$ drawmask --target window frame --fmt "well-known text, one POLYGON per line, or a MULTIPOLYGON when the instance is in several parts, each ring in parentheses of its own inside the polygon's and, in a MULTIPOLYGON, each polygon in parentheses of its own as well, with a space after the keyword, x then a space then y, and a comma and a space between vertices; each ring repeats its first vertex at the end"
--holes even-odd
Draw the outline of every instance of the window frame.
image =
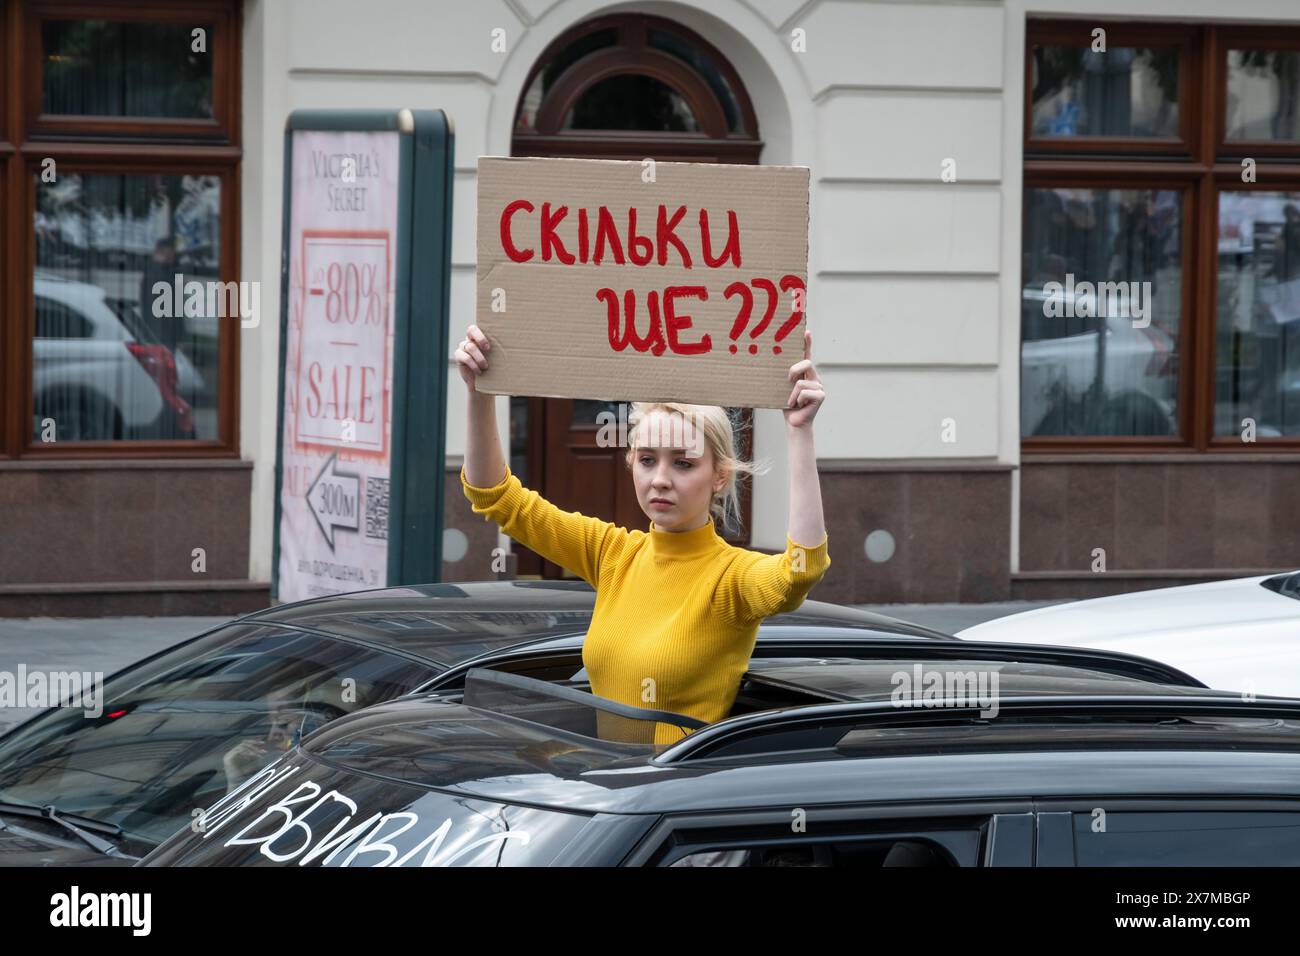
POLYGON ((1260 163, 1258 169, 1268 169, 1266 182, 1242 183, 1241 177, 1242 166, 1238 163, 1216 163, 1206 180, 1205 189, 1210 206, 1203 253, 1209 264, 1203 270, 1206 289, 1198 294, 1206 296, 1204 301, 1212 305, 1200 331, 1201 366, 1198 371, 1206 385, 1201 391, 1201 407, 1198 411, 1198 423, 1202 425, 1204 448, 1213 452, 1245 454, 1255 451, 1265 453, 1279 449, 1300 450, 1300 433, 1293 437, 1257 437, 1254 443, 1242 442, 1238 436, 1214 434, 1215 395, 1217 362, 1215 339, 1217 334, 1218 260, 1217 248, 1219 196, 1225 192, 1300 192, 1300 165, 1292 167, 1267 167, 1260 163))
MULTIPOLYGON (((42 443, 30 430, 35 404, 33 362, 24 363, 22 387, 26 439, 20 451, 21 457, 39 459, 121 457, 124 449, 134 453, 131 457, 187 455, 214 457, 238 454, 236 440, 238 420, 238 360, 239 316, 219 318, 218 366, 218 436, 214 439, 175 439, 109 440, 42 443), (232 388, 223 387, 222 382, 231 382, 232 388)), ((218 162, 205 155, 201 160, 178 157, 169 162, 166 158, 144 161, 110 158, 89 159, 78 153, 77 158, 56 159, 59 169, 79 174, 121 176, 157 174, 215 176, 221 181, 220 282, 238 280, 238 251, 232 247, 239 235, 232 230, 237 206, 235 198, 237 171, 228 161, 218 162)), ((25 221, 34 222, 40 164, 48 150, 37 150, 38 156, 24 148, 24 164, 30 176, 25 221)), ((34 284, 29 280, 22 289, 24 323, 19 323, 29 347, 35 330, 34 284)), ((33 231, 25 262, 28 275, 34 274, 36 263, 33 231)))
POLYGON ((34 221, 39 172, 44 159, 54 159, 57 169, 89 174, 126 175, 214 175, 221 181, 219 281, 236 283, 241 276, 240 163, 242 9, 238 0, 186 0, 182 10, 155 0, 143 0, 126 12, 108 0, 82 0, 70 6, 52 0, 13 0, 0 10, 0 68, 9 83, 8 95, 0 98, 0 316, 0 463, 28 460, 231 459, 239 458, 240 320, 237 315, 220 319, 217 366, 217 436, 213 439, 131 439, 42 443, 32 430, 34 366, 36 236, 34 221), (200 18, 218 24, 208 46, 213 60, 213 119, 208 121, 94 117, 41 117, 39 83, 40 60, 30 53, 33 33, 39 43, 41 15, 55 10, 60 18, 194 22, 200 18))
POLYGON ((728 59, 704 38, 676 21, 637 13, 603 15, 582 22, 553 40, 536 59, 525 80, 512 114, 512 156, 546 156, 608 158, 664 154, 689 155, 694 161, 757 164, 764 143, 759 134, 756 113, 743 83, 728 59), (650 75, 674 89, 690 106, 701 128, 699 132, 670 133, 634 130, 561 130, 566 112, 595 84, 616 75, 650 75), (727 131, 722 106, 701 75, 668 53, 649 46, 649 30, 660 29, 674 33, 709 56, 735 95, 744 132, 727 131), (593 33, 614 29, 616 45, 587 54, 564 69, 539 103, 535 130, 521 131, 514 125, 536 76, 572 44, 593 33))
POLYGON ((237 60, 231 47, 238 48, 236 9, 221 0, 185 0, 182 7, 156 0, 134 0, 130 7, 112 4, 109 0, 84 0, 72 5, 50 0, 26 0, 24 49, 33 52, 26 60, 23 79, 25 131, 30 139, 97 136, 124 138, 128 137, 190 141, 234 142, 237 138, 234 107, 239 97, 237 60), (132 22, 194 24, 201 20, 215 25, 207 47, 212 65, 212 115, 211 119, 84 115, 43 113, 44 73, 43 23, 50 20, 102 20, 124 23, 132 22))
MULTIPOLYGON (((1233 435, 1215 435, 1219 196, 1225 190, 1300 191, 1300 144, 1222 143, 1225 122, 1227 49, 1234 43, 1300 51, 1300 26, 1251 27, 1219 22, 1185 24, 1168 21, 1131 21, 1033 18, 1026 23, 1021 206, 1021 251, 1028 243, 1028 189, 1060 187, 1184 189, 1181 311, 1178 342, 1178 415, 1176 436, 1025 436, 1022 395, 1017 411, 1023 456, 1094 453, 1266 455, 1300 450, 1300 436, 1262 437, 1248 443, 1233 435), (1032 54, 1035 44, 1078 41, 1098 27, 1105 29, 1108 47, 1160 44, 1178 38, 1184 52, 1179 67, 1179 121, 1183 136, 1175 148, 1145 138, 1089 137, 1086 143, 1065 142, 1066 138, 1032 137, 1032 54), (1258 156, 1256 183, 1241 182, 1242 158, 1258 156)), ((1024 361, 1023 324, 1019 320, 1019 374, 1023 383, 1024 361)), ((1017 288, 1026 288, 1022 270, 1017 288)))
MULTIPOLYGON (((1177 384, 1178 429, 1173 436, 1132 435, 1090 436, 1022 436, 1023 445, 1047 452, 1073 448, 1084 442, 1092 449, 1101 444, 1127 449, 1135 448, 1185 451, 1188 447, 1183 437, 1192 425, 1193 377, 1184 373, 1188 354, 1195 351, 1194 321, 1195 309, 1193 284, 1196 242, 1186 239, 1197 235, 1195 224, 1201 213, 1202 198, 1193 174, 1162 164, 1158 166, 1136 166, 1120 170, 1115 167, 1077 164, 1067 172, 1055 163, 1050 171, 1030 167, 1027 162, 1023 180, 1022 196, 1032 189, 1059 188, 1092 188, 1100 190, 1157 190, 1182 192, 1182 234, 1180 309, 1176 347, 1179 360, 1179 380, 1177 384), (1174 177, 1185 180, 1179 185, 1174 177)), ((1028 227, 1028 201, 1022 203, 1022 242, 1028 227)), ((1023 321, 1021 328, 1020 377, 1023 390, 1024 346, 1023 321)))
POLYGON ((1094 155, 1117 152, 1155 156, 1170 155, 1190 158, 1194 151, 1202 119, 1202 111, 1185 109, 1184 105, 1192 94, 1200 68, 1197 57, 1197 28, 1189 24, 1171 21, 1146 25, 1124 22, 1105 22, 1098 20, 1032 19, 1026 25, 1023 146, 1027 158, 1030 153, 1094 155), (1178 135, 1174 137, 1060 136, 1034 136, 1033 131, 1033 109, 1032 88, 1034 47, 1044 45, 1091 47, 1093 29, 1104 28, 1107 49, 1134 47, 1169 47, 1180 49, 1178 87, 1178 135))
POLYGON ((1227 106, 1228 54, 1233 49, 1257 49, 1291 51, 1300 56, 1300 38, 1295 38, 1295 29, 1238 25, 1225 25, 1215 31, 1209 52, 1215 81, 1213 91, 1213 144, 1216 158, 1267 156, 1295 157, 1300 151, 1300 141, 1239 140, 1226 141, 1227 106))

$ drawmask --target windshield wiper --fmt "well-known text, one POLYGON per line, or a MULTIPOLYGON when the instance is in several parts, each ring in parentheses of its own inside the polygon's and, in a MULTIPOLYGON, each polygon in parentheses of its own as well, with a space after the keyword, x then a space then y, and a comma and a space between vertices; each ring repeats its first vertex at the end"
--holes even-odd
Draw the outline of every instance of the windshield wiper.
POLYGON ((120 826, 83 815, 61 811, 53 805, 38 806, 8 801, 0 801, 0 812, 46 819, 67 829, 93 849, 104 855, 129 860, 139 859, 121 851, 114 843, 95 835, 83 826, 105 831, 114 838, 120 839, 124 833, 120 826))

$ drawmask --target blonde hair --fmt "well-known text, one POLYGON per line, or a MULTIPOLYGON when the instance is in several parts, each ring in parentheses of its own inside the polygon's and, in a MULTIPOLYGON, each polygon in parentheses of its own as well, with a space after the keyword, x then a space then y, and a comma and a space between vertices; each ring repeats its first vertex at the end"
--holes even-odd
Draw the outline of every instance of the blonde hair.
POLYGON ((740 460, 737 451, 737 437, 745 429, 738 414, 734 419, 724 407, 713 405, 700 405, 672 402, 631 402, 628 419, 628 449, 624 458, 628 469, 632 470, 638 448, 637 425, 655 410, 679 416, 694 427, 697 435, 702 434, 706 445, 711 452, 715 469, 727 476, 723 487, 711 497, 710 516, 722 519, 724 534, 740 529, 738 476, 742 473, 751 475, 763 474, 770 470, 770 464, 740 460))

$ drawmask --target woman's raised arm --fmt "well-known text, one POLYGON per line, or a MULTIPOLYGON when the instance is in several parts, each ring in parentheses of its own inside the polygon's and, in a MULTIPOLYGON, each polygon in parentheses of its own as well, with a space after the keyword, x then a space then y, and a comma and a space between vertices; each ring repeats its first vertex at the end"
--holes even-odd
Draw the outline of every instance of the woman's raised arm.
POLYGON ((491 346, 489 339, 477 326, 472 324, 468 327, 466 339, 461 342, 455 353, 459 371, 467 386, 468 420, 464 469, 468 484, 479 487, 494 487, 506 476, 506 462, 498 434, 495 406, 497 396, 479 392, 476 388, 477 375, 488 366, 486 355, 491 346))
POLYGON ((789 455, 789 521, 785 552, 771 556, 752 552, 741 557, 726 572, 715 595, 724 616, 731 620, 746 622, 797 609, 811 589, 821 580, 831 563, 812 433, 812 421, 825 396, 811 359, 811 333, 805 329, 805 358, 791 367, 788 374, 794 385, 785 414, 789 455))
POLYGON ((497 433, 494 396, 476 391, 476 378, 486 367, 490 341, 477 326, 471 325, 455 353, 460 372, 467 385, 469 406, 465 461, 462 473, 462 487, 475 512, 497 523, 507 535, 543 557, 563 567, 597 587, 601 564, 612 547, 619 547, 629 532, 613 523, 558 508, 535 492, 523 487, 516 476, 509 471, 497 433))
POLYGON ((811 360, 811 331, 805 328, 804 343, 804 359, 791 366, 788 375, 794 384, 787 408, 783 413, 785 417, 789 455, 789 506, 788 535, 796 544, 813 549, 827 539, 813 437, 812 422, 825 398, 825 392, 811 360))

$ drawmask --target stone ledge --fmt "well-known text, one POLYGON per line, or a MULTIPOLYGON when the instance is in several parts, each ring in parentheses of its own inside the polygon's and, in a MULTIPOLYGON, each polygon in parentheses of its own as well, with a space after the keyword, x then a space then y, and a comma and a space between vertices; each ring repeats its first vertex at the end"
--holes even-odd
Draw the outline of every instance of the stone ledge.
POLYGON ((1010 472, 1017 468, 1016 464, 1001 462, 991 459, 954 458, 896 459, 818 458, 817 463, 818 472, 826 473, 901 472, 1010 472))
POLYGON ((1035 465, 1063 465, 1084 466, 1130 464, 1148 466, 1158 465, 1257 464, 1272 463, 1300 465, 1300 453, 1239 451, 1233 450, 1197 453, 1177 452, 1124 453, 1104 452, 1081 452, 1070 454, 1055 452, 1024 452, 1021 456, 1020 468, 1035 465))
POLYGON ((222 591, 269 589, 271 582, 263 582, 227 579, 203 580, 198 578, 194 580, 168 581, 85 582, 41 582, 10 584, 0 584, 0 596, 11 594, 36 593, 116 593, 142 591, 222 591))
POLYGON ((270 582, 214 580, 201 582, 135 582, 43 583, 0 585, 0 618, 29 617, 74 617, 81 618, 131 616, 238 616, 270 606, 270 582))
POLYGON ((252 471, 255 463, 238 457, 169 459, 127 458, 82 459, 58 457, 31 458, 0 460, 0 471, 100 471, 133 470, 157 471, 170 470, 210 470, 227 469, 252 471))

